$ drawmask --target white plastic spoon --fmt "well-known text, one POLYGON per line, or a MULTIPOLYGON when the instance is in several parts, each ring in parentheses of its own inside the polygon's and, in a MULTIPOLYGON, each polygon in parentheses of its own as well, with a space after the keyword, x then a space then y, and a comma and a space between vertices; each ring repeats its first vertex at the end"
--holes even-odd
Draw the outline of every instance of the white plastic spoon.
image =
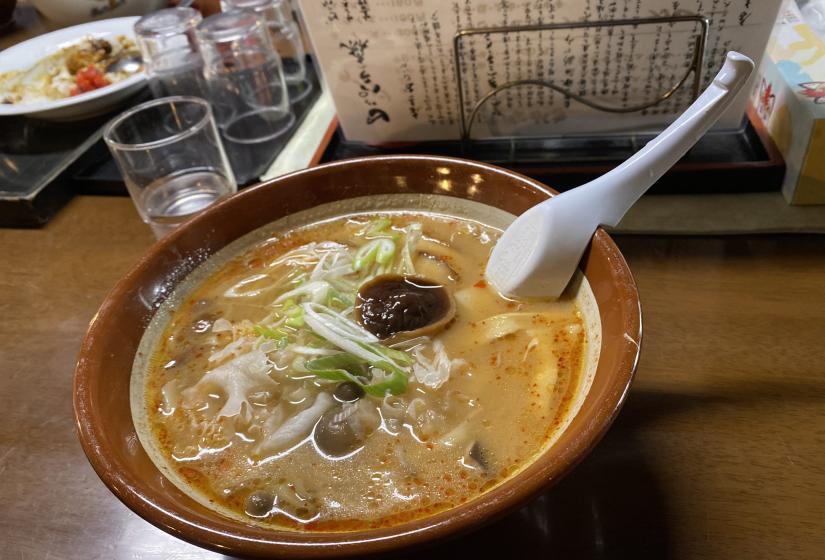
POLYGON ((638 152, 614 169, 590 182, 540 203, 517 218, 506 230, 494 248, 486 268, 486 276, 489 282, 504 295, 519 297, 558 297, 564 291, 595 231, 599 225, 615 226, 635 202, 673 165, 691 148, 718 119, 748 79, 754 67, 752 60, 740 53, 729 52, 721 69, 711 84, 680 117, 638 152))

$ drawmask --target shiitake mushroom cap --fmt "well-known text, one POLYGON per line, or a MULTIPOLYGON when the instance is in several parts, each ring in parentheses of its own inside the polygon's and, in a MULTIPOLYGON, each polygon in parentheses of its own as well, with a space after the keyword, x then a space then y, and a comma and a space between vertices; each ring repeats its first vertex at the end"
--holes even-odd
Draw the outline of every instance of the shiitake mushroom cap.
POLYGON ((389 274, 377 276, 359 287, 356 301, 355 314, 357 321, 367 330, 380 339, 394 341, 434 334, 444 328, 455 317, 455 303, 449 291, 441 284, 422 277, 389 274))

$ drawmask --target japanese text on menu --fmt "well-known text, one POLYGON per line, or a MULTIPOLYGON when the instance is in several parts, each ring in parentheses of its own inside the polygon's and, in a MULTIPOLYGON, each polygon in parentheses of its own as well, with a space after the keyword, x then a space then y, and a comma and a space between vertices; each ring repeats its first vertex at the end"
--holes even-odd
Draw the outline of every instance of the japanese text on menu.
MULTIPOLYGON (((459 112, 452 40, 457 29, 661 17, 698 14, 710 18, 711 25, 702 74, 706 83, 719 67, 727 51, 737 50, 759 60, 767 40, 781 0, 557 0, 303 0, 301 5, 315 52, 332 93, 347 139, 374 143, 458 138, 459 112)), ((466 116, 481 97, 496 87, 521 79, 548 81, 566 90, 604 105, 624 107, 654 100, 677 83, 690 70, 698 27, 694 22, 482 34, 463 38, 459 55, 466 116)), ((537 136, 576 132, 606 132, 663 126, 691 101, 690 78, 670 99, 641 112, 621 115, 596 111, 548 88, 525 86, 508 88, 492 98, 480 112, 472 136, 537 136)), ((746 95, 722 120, 722 126, 738 126, 746 100, 746 95)))

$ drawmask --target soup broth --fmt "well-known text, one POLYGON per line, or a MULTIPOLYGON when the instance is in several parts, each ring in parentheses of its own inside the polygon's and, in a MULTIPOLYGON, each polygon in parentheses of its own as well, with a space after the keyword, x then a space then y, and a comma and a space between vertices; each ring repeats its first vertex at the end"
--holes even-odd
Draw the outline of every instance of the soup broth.
POLYGON ((443 214, 399 212, 356 213, 269 235, 237 250, 233 257, 196 274, 197 282, 177 291, 158 312, 139 353, 133 378, 133 411, 144 445, 167 476, 196 499, 236 519, 281 529, 336 531, 386 526, 418 518, 473 499, 527 465, 558 432, 583 384, 582 367, 588 342, 586 322, 573 297, 554 302, 518 301, 503 298, 483 280, 484 267, 500 230, 471 220, 443 214), (455 317, 441 330, 417 336, 366 329, 358 289, 385 276, 444 288, 454 302, 455 317))

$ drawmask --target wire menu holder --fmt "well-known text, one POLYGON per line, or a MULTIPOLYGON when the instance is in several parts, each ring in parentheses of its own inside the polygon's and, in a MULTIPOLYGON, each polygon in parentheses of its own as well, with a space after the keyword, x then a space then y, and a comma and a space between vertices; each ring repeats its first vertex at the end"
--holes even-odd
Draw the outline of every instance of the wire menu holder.
POLYGON ((456 32, 453 39, 453 48, 460 133, 461 150, 465 154, 470 153, 472 128, 482 107, 491 99, 503 91, 520 86, 536 86, 549 89, 593 109, 610 113, 630 113, 642 111, 655 106, 669 99, 693 76, 691 87, 691 101, 698 97, 702 81, 702 71, 710 23, 707 17, 699 15, 684 15, 641 18, 508 26, 485 27, 461 29, 456 32), (693 48, 692 61, 682 77, 652 100, 629 106, 618 106, 608 105, 589 99, 551 81, 534 79, 524 79, 514 80, 495 87, 481 96, 473 105, 468 116, 466 108, 461 50, 463 40, 469 37, 480 35, 490 36, 514 33, 620 27, 624 26, 636 28, 640 26, 685 23, 692 23, 699 25, 699 30, 693 40, 693 48))

